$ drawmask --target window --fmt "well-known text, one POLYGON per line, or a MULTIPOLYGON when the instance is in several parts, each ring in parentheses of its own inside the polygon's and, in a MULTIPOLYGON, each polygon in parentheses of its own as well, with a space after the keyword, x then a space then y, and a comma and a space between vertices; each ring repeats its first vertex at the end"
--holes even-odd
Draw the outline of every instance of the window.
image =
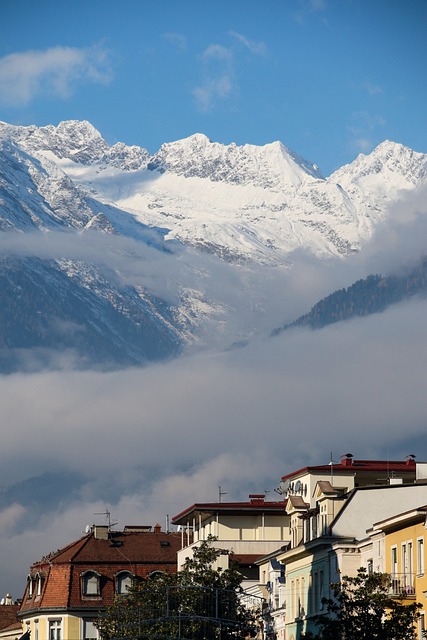
POLYGON ((406 543, 402 543, 401 548, 401 553, 402 569, 401 573, 402 573, 403 586, 407 585, 406 584, 407 561, 407 547, 406 543))
POLYGON ((49 640, 62 640, 62 620, 60 619, 50 619, 49 622, 49 640))
POLYGON ((31 576, 28 576, 27 580, 28 582, 28 598, 32 598, 33 594, 33 581, 31 576))
POLYGON ((306 613, 304 603, 305 605, 305 578, 303 577, 301 578, 300 599, 299 617, 305 616, 306 613))
POLYGON ((418 634, 419 638, 425 638, 425 613, 421 611, 420 616, 418 622, 418 634))
POLYGON ((42 578, 39 572, 36 575, 36 597, 38 597, 41 595, 42 587, 42 578))
POLYGON ((34 640, 39 640, 39 621, 37 618, 34 622, 34 640))
POLYGON ((391 550, 391 569, 392 577, 396 578, 398 571, 397 550, 397 547, 392 547, 391 550))
POLYGON ((317 537, 317 525, 318 523, 317 518, 317 514, 314 515, 314 516, 310 518, 311 522, 312 532, 311 538, 314 539, 317 537))
POLYGON ((134 576, 129 572, 120 572, 116 577, 116 590, 117 594, 124 595, 128 594, 129 590, 132 585, 133 580, 134 576))
POLYGON ((316 571, 314 574, 314 605, 313 610, 314 612, 319 610, 319 603, 320 599, 319 594, 320 593, 319 588, 319 583, 318 574, 316 571))
POLYGON ((324 574, 323 570, 320 570, 319 575, 319 589, 320 593, 319 604, 319 609, 321 610, 323 609, 323 605, 322 600, 324 596, 324 574))
POLYGON ((88 571, 81 575, 82 581, 82 594, 86 596, 100 596, 100 575, 96 572, 92 571, 88 571))
POLYGON ((419 538, 418 540, 417 538, 417 574, 419 575, 423 575, 424 573, 424 540, 423 538, 419 538))
POLYGON ((368 559, 367 562, 367 570, 368 574, 372 574, 373 572, 373 561, 372 559, 368 559))
POLYGON ((83 640, 98 640, 98 631, 95 625, 95 622, 91 620, 83 620, 83 640))
POLYGON ((164 574, 164 572, 163 571, 155 570, 157 571, 152 571, 148 576, 151 580, 155 580, 161 578, 164 574))
POLYGON ((292 580, 290 586, 291 592, 291 596, 290 600, 291 604, 290 610, 291 608, 290 615, 291 619, 295 617, 296 615, 296 599, 295 582, 296 581, 292 580))
POLYGON ((295 618, 299 618, 300 616, 301 605, 300 592, 300 583, 299 579, 296 579, 295 586, 295 618))

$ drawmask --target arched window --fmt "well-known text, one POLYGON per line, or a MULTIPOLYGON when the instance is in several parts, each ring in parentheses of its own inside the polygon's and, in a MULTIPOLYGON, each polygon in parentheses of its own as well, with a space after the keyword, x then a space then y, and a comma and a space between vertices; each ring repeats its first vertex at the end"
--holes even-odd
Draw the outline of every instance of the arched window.
POLYGON ((36 581, 36 597, 38 597, 41 595, 42 589, 42 574, 38 572, 35 577, 36 581))
POLYGON ((82 595, 87 596, 100 596, 100 574, 94 571, 87 571, 81 575, 82 595))
POLYGON ((124 595, 128 594, 129 590, 132 585, 134 578, 133 574, 127 571, 122 571, 116 575, 116 593, 120 595, 124 595))
POLYGON ((155 580, 161 578, 164 574, 164 572, 163 571, 155 570, 157 571, 152 571, 148 576, 149 579, 155 580))
POLYGON ((33 594, 33 585, 34 587, 32 576, 30 575, 27 576, 28 590, 28 598, 32 598, 33 594))

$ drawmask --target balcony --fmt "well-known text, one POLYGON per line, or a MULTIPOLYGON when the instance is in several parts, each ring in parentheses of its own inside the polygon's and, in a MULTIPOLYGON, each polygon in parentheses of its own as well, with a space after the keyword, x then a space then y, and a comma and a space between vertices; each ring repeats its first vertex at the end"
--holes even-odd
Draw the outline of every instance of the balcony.
POLYGON ((415 578, 414 574, 408 574, 394 573, 390 575, 388 584, 390 596, 394 597, 405 598, 415 598, 415 578))

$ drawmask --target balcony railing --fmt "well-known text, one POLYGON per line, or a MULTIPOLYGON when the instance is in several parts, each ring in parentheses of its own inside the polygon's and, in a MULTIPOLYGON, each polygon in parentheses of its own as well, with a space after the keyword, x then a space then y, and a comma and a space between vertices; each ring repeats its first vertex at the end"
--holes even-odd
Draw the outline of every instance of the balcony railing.
POLYGON ((394 573, 390 575, 389 586, 389 592, 391 596, 400 597, 415 597, 415 578, 414 574, 394 573))

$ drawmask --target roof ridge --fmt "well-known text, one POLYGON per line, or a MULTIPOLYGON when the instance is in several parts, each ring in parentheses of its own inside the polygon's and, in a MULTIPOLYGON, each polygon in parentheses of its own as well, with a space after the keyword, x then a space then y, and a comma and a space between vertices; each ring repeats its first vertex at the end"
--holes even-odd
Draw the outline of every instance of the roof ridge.
POLYGON ((77 550, 68 560, 68 562, 73 562, 76 556, 88 542, 90 537, 94 534, 90 533, 68 544, 62 548, 57 551, 52 557, 46 556, 45 560, 46 559, 50 563, 55 562, 59 560, 61 555, 62 555, 68 551, 74 547, 72 546, 78 546, 77 550))

